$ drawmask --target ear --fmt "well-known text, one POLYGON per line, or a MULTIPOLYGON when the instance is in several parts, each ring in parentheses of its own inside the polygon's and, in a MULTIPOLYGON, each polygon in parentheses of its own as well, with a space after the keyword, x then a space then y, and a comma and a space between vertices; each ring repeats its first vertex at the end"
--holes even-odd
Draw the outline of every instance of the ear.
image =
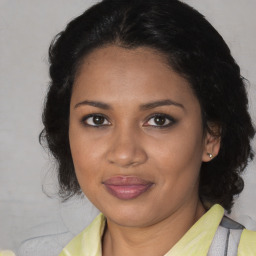
POLYGON ((204 162, 208 162, 218 155, 220 148, 221 138, 220 134, 221 134, 221 127, 215 124, 208 124, 208 126, 211 131, 212 132, 207 131, 207 132, 204 139, 204 149, 202 157, 202 161, 204 162))

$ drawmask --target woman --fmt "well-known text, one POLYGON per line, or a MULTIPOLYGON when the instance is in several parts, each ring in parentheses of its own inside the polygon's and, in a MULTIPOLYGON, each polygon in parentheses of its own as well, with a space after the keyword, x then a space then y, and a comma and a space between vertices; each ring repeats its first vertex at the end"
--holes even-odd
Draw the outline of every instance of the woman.
POLYGON ((112 256, 119 255, 256 255, 256 233, 246 230, 239 224, 223 216, 224 210, 231 211, 234 196, 243 190, 243 181, 240 174, 253 156, 250 145, 254 130, 247 108, 247 98, 243 78, 223 39, 201 14, 185 4, 175 0, 127 0, 106 0, 97 4, 69 23, 65 30, 58 35, 50 47, 50 72, 51 80, 43 117, 45 127, 40 139, 46 139, 48 146, 58 163, 60 194, 64 199, 83 192, 102 213, 96 218, 92 224, 66 246, 60 255, 112 256))

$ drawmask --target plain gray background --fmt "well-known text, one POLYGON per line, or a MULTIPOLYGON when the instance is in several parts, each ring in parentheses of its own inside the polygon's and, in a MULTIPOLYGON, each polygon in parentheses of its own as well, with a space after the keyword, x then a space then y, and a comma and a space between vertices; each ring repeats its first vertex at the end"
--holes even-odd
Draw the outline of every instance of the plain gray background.
MULTIPOLYGON (((47 66, 47 55, 48 47, 54 35, 64 28, 67 22, 82 12, 95 1, 85 0, 0 0, 0 68, 1 72, 0 81, 1 88, 0 109, 0 236, 0 249, 11 249, 16 250, 20 242, 28 238, 32 234, 37 235, 37 227, 44 227, 44 223, 54 222, 60 218, 67 219, 74 230, 78 230, 87 225, 97 212, 87 201, 74 200, 62 205, 54 194, 57 186, 53 162, 38 143, 38 136, 42 128, 41 119, 41 113, 44 97, 49 80, 47 66), (43 183, 45 189, 52 195, 52 199, 48 198, 42 191, 43 183)), ((249 80, 248 91, 251 113, 255 124, 256 121, 256 53, 255 49, 256 41, 256 0, 186 0, 185 2, 193 6, 205 15, 208 19, 222 35, 230 47, 234 57, 240 65, 242 74, 249 80)), ((246 188, 236 202, 231 216, 248 227, 256 230, 256 174, 254 161, 248 167, 244 177, 246 188)), ((256 148, 255 139, 252 146, 256 148)))

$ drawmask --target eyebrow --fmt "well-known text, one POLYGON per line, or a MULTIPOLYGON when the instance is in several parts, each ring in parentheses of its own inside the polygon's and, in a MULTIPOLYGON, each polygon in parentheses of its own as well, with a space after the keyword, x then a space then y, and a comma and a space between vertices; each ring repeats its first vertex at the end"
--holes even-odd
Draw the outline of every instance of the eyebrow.
POLYGON ((99 108, 106 110, 111 109, 110 105, 108 105, 108 104, 96 101, 90 101, 86 100, 81 102, 80 102, 76 104, 74 108, 77 108, 84 105, 87 105, 99 108))
POLYGON ((184 109, 184 106, 181 104, 176 102, 169 99, 165 99, 165 100, 156 101, 147 103, 140 106, 141 111, 142 110, 146 110, 151 109, 162 106, 166 106, 173 105, 181 108, 184 109))
MULTIPOLYGON (((173 105, 181 108, 184 109, 184 106, 181 104, 176 102, 169 99, 167 99, 163 100, 155 101, 140 105, 140 110, 147 110, 162 106, 166 106, 173 105)), ((84 105, 87 105, 107 110, 111 109, 111 106, 108 104, 102 102, 85 100, 83 101, 78 103, 73 107, 76 108, 77 108, 84 105)))

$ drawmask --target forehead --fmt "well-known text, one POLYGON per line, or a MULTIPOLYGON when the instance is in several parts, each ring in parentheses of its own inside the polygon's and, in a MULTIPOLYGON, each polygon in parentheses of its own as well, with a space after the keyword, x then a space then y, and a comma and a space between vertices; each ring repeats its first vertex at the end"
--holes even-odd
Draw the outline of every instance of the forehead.
POLYGON ((188 81, 172 70, 167 63, 167 59, 159 52, 150 48, 143 47, 132 49, 127 49, 116 46, 107 46, 107 47, 96 49, 84 58, 76 77, 73 90, 74 97, 98 97, 97 100, 112 101, 122 96, 122 100, 135 100, 139 101, 148 100, 157 100, 168 97, 178 100, 188 100, 188 98, 196 99, 188 81))
POLYGON ((100 68, 104 68, 108 70, 116 64, 118 63, 119 71, 123 70, 127 70, 127 67, 132 68, 132 66, 136 67, 141 64, 143 65, 147 64, 147 66, 152 68, 156 66, 156 65, 160 66, 164 66, 165 68, 172 69, 168 64, 167 58, 164 55, 164 54, 152 48, 146 47, 139 47, 130 49, 118 46, 112 45, 106 45, 106 46, 95 49, 84 57, 78 69, 76 74, 76 78, 80 76, 82 71, 83 73, 86 69, 92 71, 100 71, 100 68))

